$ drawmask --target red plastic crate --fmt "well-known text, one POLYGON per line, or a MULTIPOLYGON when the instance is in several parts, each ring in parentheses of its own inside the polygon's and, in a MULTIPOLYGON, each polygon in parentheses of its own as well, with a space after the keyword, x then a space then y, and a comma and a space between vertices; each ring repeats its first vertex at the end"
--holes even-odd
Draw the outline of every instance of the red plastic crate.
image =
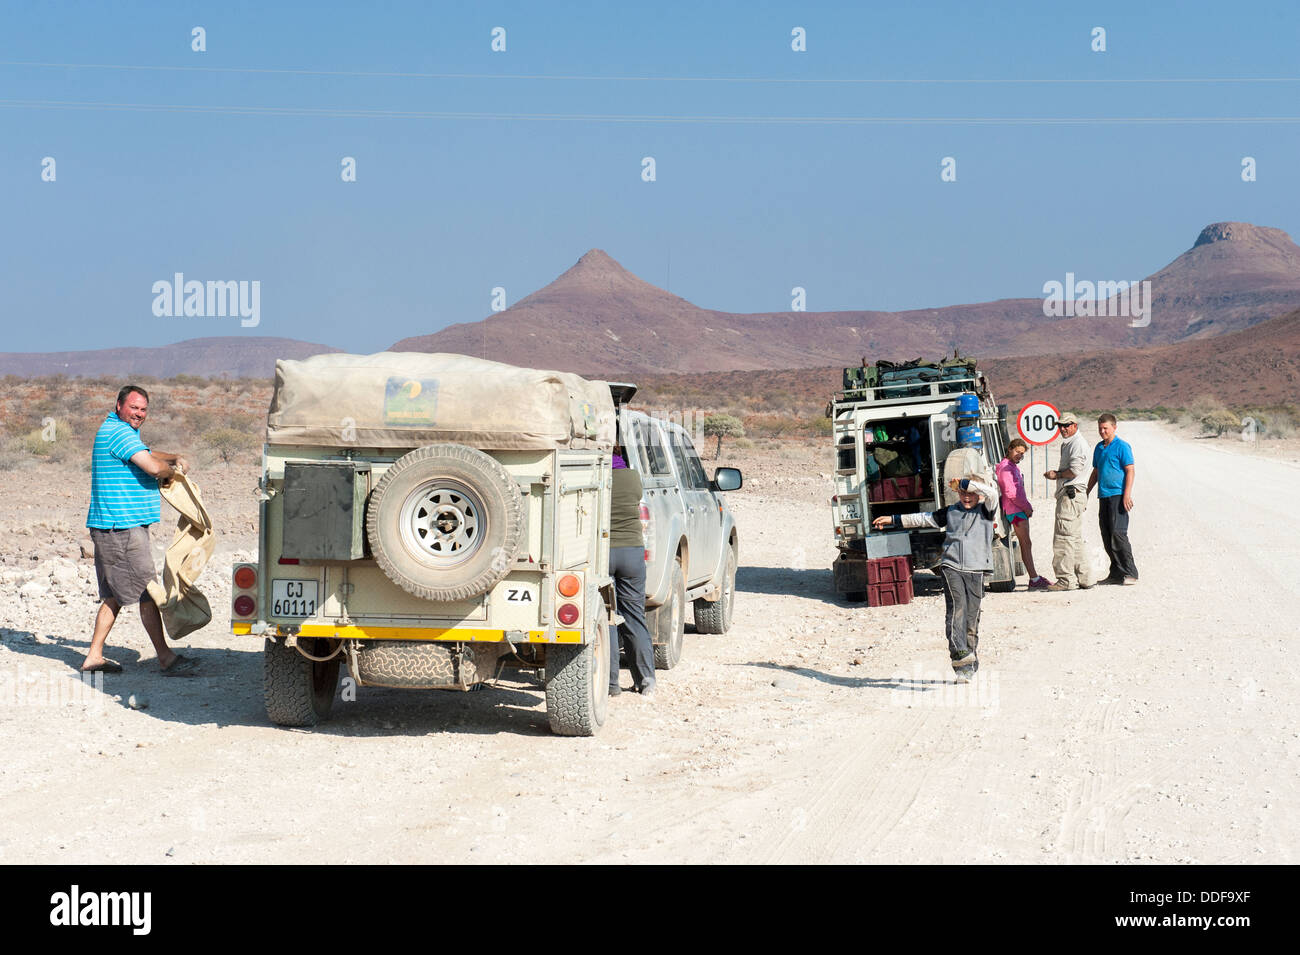
POLYGON ((910 603, 914 595, 912 576, 911 558, 906 556, 883 558, 867 560, 868 605, 872 607, 891 606, 910 603))
POLYGON ((909 500, 914 500, 922 496, 921 475, 912 475, 903 477, 883 478, 869 486, 868 493, 869 501, 876 503, 909 500))

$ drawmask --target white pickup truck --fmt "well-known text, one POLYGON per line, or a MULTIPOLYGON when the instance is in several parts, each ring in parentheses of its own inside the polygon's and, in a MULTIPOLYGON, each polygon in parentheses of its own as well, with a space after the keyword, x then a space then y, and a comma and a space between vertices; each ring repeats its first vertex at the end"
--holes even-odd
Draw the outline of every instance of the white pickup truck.
POLYGON ((697 634, 722 634, 730 628, 734 603, 739 541, 734 519, 721 492, 740 489, 744 479, 736 468, 718 468, 710 480, 687 431, 678 424, 628 410, 624 407, 635 389, 632 385, 610 384, 616 402, 619 406, 619 440, 627 450, 629 467, 637 471, 643 484, 642 519, 646 527, 647 570, 646 587, 647 624, 655 645, 655 662, 658 669, 671 669, 681 657, 685 630, 685 607, 690 601, 697 634))

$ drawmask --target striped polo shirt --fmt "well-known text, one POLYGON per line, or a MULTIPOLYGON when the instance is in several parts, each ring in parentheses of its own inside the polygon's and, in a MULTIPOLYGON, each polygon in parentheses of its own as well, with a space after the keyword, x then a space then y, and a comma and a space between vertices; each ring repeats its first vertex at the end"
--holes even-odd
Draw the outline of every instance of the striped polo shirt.
POLYGON ((106 418, 96 435, 92 455, 91 499, 86 524, 90 528, 109 530, 152 524, 160 521, 160 497, 157 480, 128 460, 136 453, 150 450, 141 440, 136 430, 112 411, 106 418))

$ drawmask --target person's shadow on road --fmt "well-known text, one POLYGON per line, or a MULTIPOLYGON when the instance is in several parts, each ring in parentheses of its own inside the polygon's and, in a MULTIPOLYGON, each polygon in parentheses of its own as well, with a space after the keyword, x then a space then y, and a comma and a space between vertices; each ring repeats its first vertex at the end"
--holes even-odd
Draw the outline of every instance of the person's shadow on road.
POLYGON ((826 673, 812 668, 785 664, 779 664, 765 661, 739 664, 731 664, 737 666, 747 666, 786 672, 836 686, 852 688, 865 688, 895 690, 914 692, 927 692, 938 687, 950 686, 956 683, 956 679, 934 679, 906 676, 900 674, 885 678, 871 677, 849 677, 826 673))

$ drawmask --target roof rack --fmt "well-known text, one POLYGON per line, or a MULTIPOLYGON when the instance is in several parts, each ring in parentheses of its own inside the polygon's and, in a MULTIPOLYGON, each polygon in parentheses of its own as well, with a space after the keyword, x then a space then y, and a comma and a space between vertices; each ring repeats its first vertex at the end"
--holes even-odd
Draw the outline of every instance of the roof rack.
POLYGON ((928 382, 891 383, 871 388, 850 389, 837 392, 832 400, 837 403, 856 402, 919 402, 956 396, 965 392, 974 392, 983 396, 987 391, 987 384, 982 373, 972 377, 937 380, 928 382), (896 393, 895 397, 884 397, 886 391, 896 393), (901 390, 907 394, 897 395, 901 390))

